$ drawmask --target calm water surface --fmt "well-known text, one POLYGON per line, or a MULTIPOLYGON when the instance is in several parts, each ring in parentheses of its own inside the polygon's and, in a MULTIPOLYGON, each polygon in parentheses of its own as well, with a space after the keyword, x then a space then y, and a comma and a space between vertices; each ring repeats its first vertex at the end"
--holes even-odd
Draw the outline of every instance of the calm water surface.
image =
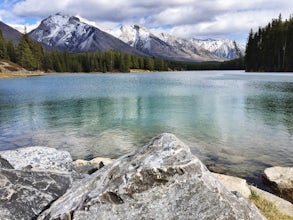
POLYGON ((206 164, 215 164, 224 167, 231 174, 247 178, 257 183, 260 173, 265 167, 276 165, 287 166, 293 166, 293 73, 246 73, 238 71, 201 71, 199 72, 180 72, 125 74, 81 74, 49 75, 40 77, 17 79, 0 79, 0 150, 14 149, 19 147, 40 145, 52 147, 69 151, 74 158, 85 158, 89 155, 98 156, 117 157, 141 146, 151 138, 163 132, 169 132, 173 133, 189 145, 194 153, 206 164))

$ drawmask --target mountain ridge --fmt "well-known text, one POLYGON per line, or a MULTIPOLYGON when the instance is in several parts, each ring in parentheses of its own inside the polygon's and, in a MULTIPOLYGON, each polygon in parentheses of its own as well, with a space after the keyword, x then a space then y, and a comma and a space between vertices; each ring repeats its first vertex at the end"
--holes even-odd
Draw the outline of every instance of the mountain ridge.
POLYGON ((236 42, 229 39, 218 40, 212 39, 206 39, 202 40, 193 38, 182 38, 166 33, 156 33, 151 31, 140 25, 130 25, 128 26, 122 25, 118 31, 116 30, 109 31, 109 33, 136 48, 139 49, 147 48, 152 43, 152 39, 157 38, 163 42, 173 47, 173 51, 175 50, 178 55, 186 59, 201 59, 201 61, 221 61, 233 59, 240 57, 240 52, 242 56, 245 50, 244 46, 238 45, 237 46, 236 42), (145 45, 139 45, 143 48, 138 48, 135 42, 140 41, 140 44, 145 41, 145 45), (143 34, 133 34, 134 30, 138 30, 138 29, 142 30, 143 34), (148 36, 150 39, 147 39, 148 36))
POLYGON ((40 25, 29 33, 29 36, 35 40, 48 46, 53 47, 60 51, 67 51, 72 53, 93 52, 99 51, 100 52, 108 50, 115 50, 131 54, 140 55, 146 55, 141 52, 136 50, 120 40, 105 32, 97 28, 82 22, 77 17, 66 15, 59 14, 52 15, 42 21, 40 25))
POLYGON ((2 32, 4 38, 9 41, 10 40, 11 40, 16 44, 18 43, 20 38, 23 35, 20 32, 8 25, 3 22, 0 21, 0 28, 2 32))
POLYGON ((43 20, 37 28, 29 33, 30 37, 39 42, 48 46, 53 47, 61 51, 66 51, 74 53, 113 50, 136 55, 155 57, 167 60, 186 61, 223 61, 237 58, 244 53, 244 49, 236 44, 236 42, 231 40, 213 40, 211 39, 201 40, 194 38, 188 39, 177 37, 167 33, 155 33, 140 25, 122 25, 119 29, 113 30, 99 27, 97 23, 86 20, 79 16, 75 16, 63 15, 58 13, 43 20))
MULTIPOLYGON (((174 41, 185 42, 185 44, 189 44, 189 47, 193 47, 194 50, 199 50, 203 53, 211 52, 214 55, 211 55, 215 60, 227 60, 234 59, 239 57, 239 52, 240 50, 242 57, 245 52, 245 46, 240 44, 235 43, 239 50, 239 51, 237 52, 236 49, 234 50, 235 45, 233 40, 227 39, 217 39, 209 38, 205 39, 189 38, 181 38, 171 34, 162 32, 158 32, 153 30, 149 30, 145 27, 141 25, 136 24, 128 25, 122 25, 116 29, 112 29, 104 27, 96 23, 97 22, 90 21, 82 17, 77 15, 77 17, 85 23, 87 23, 100 29, 118 38, 127 43, 131 46, 136 46, 132 44, 133 40, 123 31, 120 30, 131 27, 139 28, 145 31, 150 33, 151 36, 154 36, 164 41, 172 46, 175 43, 165 38, 173 39, 174 41), (122 33, 120 32, 124 32, 122 36, 118 36, 122 33), (217 55, 216 59, 212 56, 217 55)), ((193 53, 190 50, 189 53, 193 53)))

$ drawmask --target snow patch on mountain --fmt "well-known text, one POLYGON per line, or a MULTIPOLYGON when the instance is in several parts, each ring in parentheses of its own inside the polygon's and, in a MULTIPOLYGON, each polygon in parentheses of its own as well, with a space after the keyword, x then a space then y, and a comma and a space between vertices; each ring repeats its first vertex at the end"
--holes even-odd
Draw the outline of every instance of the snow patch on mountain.
POLYGON ((71 17, 66 15, 56 14, 56 15, 48 17, 48 18, 42 21, 39 27, 41 27, 39 29, 35 29, 31 34, 36 41, 42 42, 50 46, 63 45, 63 44, 68 45, 69 45, 70 41, 75 40, 73 39, 74 37, 76 41, 78 36, 82 36, 86 32, 89 27, 86 23, 81 23, 79 19, 75 17, 71 17))
POLYGON ((244 47, 241 47, 231 40, 218 40, 208 39, 204 40, 194 39, 187 39, 174 36, 167 33, 159 33, 151 31, 144 27, 139 25, 124 25, 117 29, 112 30, 101 26, 95 22, 90 21, 79 16, 69 16, 58 13, 43 20, 40 25, 36 29, 29 33, 32 38, 44 44, 59 50, 65 50, 71 52, 91 52, 108 50, 112 49, 127 53, 152 56, 165 59, 184 61, 220 61, 232 59, 239 57, 240 53, 244 54, 244 47))
POLYGON ((122 25, 119 30, 110 31, 109 33, 118 38, 129 45, 152 56, 159 57, 159 58, 176 60, 187 61, 199 61, 218 60, 222 60, 208 51, 204 49, 200 48, 195 45, 186 45, 188 44, 187 40, 175 37, 171 35, 164 33, 159 34, 152 32, 144 27, 139 25, 122 25))
MULTIPOLYGON (((234 41, 227 39, 221 40, 205 39, 207 40, 191 39, 187 39, 174 36, 167 33, 158 33, 154 31, 151 31, 142 26, 138 25, 132 25, 128 26, 124 25, 118 30, 108 30, 107 32, 118 38, 133 47, 139 50, 147 51, 151 55, 153 55, 154 46, 152 46, 154 40, 161 41, 161 45, 165 44, 172 48, 168 49, 172 51, 173 55, 177 60, 181 55, 181 60, 188 60, 207 61, 211 60, 216 61, 220 61, 238 58, 240 54, 235 46, 239 48, 243 56, 245 48, 238 45, 233 42, 234 41)), ((162 45, 160 49, 163 49, 162 45)))
POLYGON ((127 44, 107 33, 101 30, 96 27, 83 22, 77 17, 65 15, 58 13, 58 14, 50 16, 42 21, 40 25, 36 29, 29 33, 30 36, 37 41, 42 43, 55 49, 63 51, 67 51, 75 53, 82 52, 92 52, 110 50, 115 50, 126 53, 140 55, 145 55, 145 54, 131 47, 127 44))
POLYGON ((225 59, 233 59, 238 58, 241 54, 241 57, 244 53, 244 47, 240 45, 237 45, 236 42, 229 39, 218 40, 212 39, 204 39, 206 40, 194 39, 194 38, 189 40, 192 41, 192 42, 209 51, 213 53, 219 57, 225 59))

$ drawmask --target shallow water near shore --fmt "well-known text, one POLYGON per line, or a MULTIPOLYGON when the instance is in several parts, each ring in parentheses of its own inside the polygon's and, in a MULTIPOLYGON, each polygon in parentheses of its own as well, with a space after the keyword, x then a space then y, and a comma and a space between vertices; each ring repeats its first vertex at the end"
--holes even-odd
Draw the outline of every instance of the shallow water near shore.
POLYGON ((206 164, 214 164, 226 170, 228 174, 244 177, 253 183, 260 184, 260 174, 264 168, 272 166, 293 166, 293 73, 247 73, 240 71, 199 71, 195 72, 171 72, 149 73, 115 74, 55 74, 38 77, 15 79, 0 79, 0 150, 14 149, 19 147, 32 146, 47 146, 69 151, 75 159, 82 158, 100 156, 116 158, 137 148, 148 142, 151 138, 163 132, 173 133, 191 147, 192 152, 196 155, 206 164))

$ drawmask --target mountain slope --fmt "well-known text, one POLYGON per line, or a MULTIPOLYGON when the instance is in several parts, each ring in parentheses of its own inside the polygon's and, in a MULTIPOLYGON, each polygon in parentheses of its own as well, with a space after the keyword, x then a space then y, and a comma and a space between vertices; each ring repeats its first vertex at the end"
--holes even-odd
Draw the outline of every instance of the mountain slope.
POLYGON ((0 21, 0 28, 5 39, 7 40, 11 40, 16 44, 17 44, 22 34, 8 25, 0 21))
POLYGON ((102 29, 94 22, 89 21, 80 17, 68 16, 60 14, 56 14, 47 18, 41 22, 38 28, 29 33, 32 38, 46 46, 62 51, 68 51, 73 53, 102 51, 111 50, 111 49, 126 53, 139 55, 156 57, 169 60, 188 61, 221 61, 238 58, 241 51, 244 55, 244 47, 241 47, 231 40, 214 40, 210 39, 204 40, 179 38, 166 33, 155 33, 139 25, 122 26, 117 30, 102 29))
POLYGON ((131 46, 152 56, 168 59, 191 61, 220 61, 234 59, 244 54, 245 48, 242 46, 238 45, 233 41, 228 39, 220 40, 207 39, 205 40, 180 38, 166 33, 155 33, 148 30, 144 27, 137 25, 133 25, 129 26, 123 26, 118 30, 104 30, 123 41, 131 46))
POLYGON ((37 41, 61 51, 68 51, 73 53, 86 52, 90 52, 111 50, 111 49, 126 53, 140 55, 145 55, 145 54, 131 47, 127 44, 109 34, 104 32, 97 28, 89 25, 80 21, 79 18, 60 14, 57 14, 44 19, 41 23, 37 28, 29 33, 30 37, 37 41))
POLYGON ((211 52, 217 56, 224 59, 234 59, 239 57, 239 56, 244 54, 245 48, 244 46, 238 45, 233 41, 228 39, 221 40, 209 39, 204 40, 196 39, 190 39, 190 41, 211 52))
POLYGON ((163 34, 157 35, 148 30, 144 27, 137 25, 133 25, 129 26, 122 26, 119 30, 108 32, 133 47, 151 56, 157 57, 165 59, 184 61, 198 61, 217 60, 221 60, 216 56, 208 51, 193 44, 184 39, 177 38, 167 34, 163 34))

